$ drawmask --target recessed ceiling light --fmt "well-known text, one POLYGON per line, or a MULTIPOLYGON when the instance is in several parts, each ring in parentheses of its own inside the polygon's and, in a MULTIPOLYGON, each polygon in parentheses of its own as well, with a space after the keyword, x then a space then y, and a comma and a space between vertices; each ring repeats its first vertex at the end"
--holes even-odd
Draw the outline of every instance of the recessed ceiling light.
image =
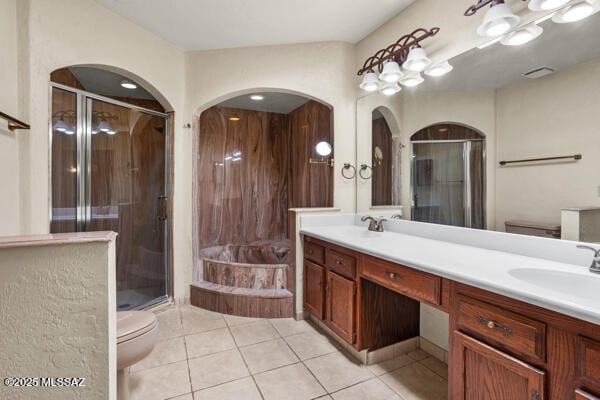
POLYGON ((264 100, 264 96, 260 95, 252 95, 250 96, 251 100, 257 101, 261 101, 264 100))
POLYGON ((241 119, 238 117, 230 117, 229 120, 231 121, 235 121, 233 122, 238 121, 241 119))
POLYGON ((137 87, 137 85, 131 81, 123 80, 120 84, 123 88, 130 89, 136 89, 137 87))

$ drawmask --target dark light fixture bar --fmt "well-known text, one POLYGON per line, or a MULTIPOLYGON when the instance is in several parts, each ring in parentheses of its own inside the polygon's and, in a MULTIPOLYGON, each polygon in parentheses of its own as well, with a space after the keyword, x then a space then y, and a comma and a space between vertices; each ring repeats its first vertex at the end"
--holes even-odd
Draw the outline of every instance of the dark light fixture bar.
POLYGON ((27 124, 21 121, 2 112, 0 112, 0 118, 6 120, 8 123, 8 130, 13 131, 17 129, 30 129, 30 125, 27 124))
POLYGON ((547 161, 559 160, 568 159, 579 160, 583 159, 581 154, 576 154, 574 155, 565 156, 547 157, 541 158, 523 159, 519 160, 501 161, 498 163, 502 166, 509 164, 520 163, 534 162, 547 161))
MULTIPOLYGON (((479 1, 471 6, 465 11, 464 15, 466 16, 470 16, 475 15, 476 12, 480 9, 493 2, 492 6, 500 3, 504 3, 504 0, 479 0, 479 1)), ((528 1, 526 0, 521 0, 524 1, 528 1)))
POLYGON ((416 47, 421 47, 420 42, 425 39, 436 35, 439 31, 439 27, 435 27, 428 30, 421 28, 416 30, 409 34, 403 36, 393 44, 385 48, 378 51, 372 56, 367 59, 357 74, 360 76, 368 72, 375 72, 375 70, 382 72, 384 64, 389 61, 394 61, 401 65, 405 62, 411 48, 416 47))

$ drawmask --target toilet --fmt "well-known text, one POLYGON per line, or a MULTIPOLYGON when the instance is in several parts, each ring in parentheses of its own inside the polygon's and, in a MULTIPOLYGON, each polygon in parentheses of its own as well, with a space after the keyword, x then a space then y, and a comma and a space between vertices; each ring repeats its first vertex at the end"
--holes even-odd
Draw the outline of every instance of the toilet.
POLYGON ((128 400, 129 396, 129 385, 128 378, 130 366, 142 360, 151 353, 158 339, 159 332, 157 319, 154 313, 146 311, 130 311, 117 311, 117 400, 128 400))

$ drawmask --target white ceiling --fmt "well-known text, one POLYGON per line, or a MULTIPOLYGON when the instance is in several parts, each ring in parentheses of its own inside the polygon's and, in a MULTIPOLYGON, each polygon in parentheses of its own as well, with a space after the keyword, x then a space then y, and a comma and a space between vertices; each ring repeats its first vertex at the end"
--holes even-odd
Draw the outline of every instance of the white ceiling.
POLYGON ((230 99, 218 104, 218 106, 232 108, 257 111, 278 113, 283 114, 287 114, 299 107, 308 101, 310 99, 300 96, 286 93, 274 92, 264 92, 252 93, 265 97, 260 101, 251 100, 250 94, 240 96, 230 99))
POLYGON ((426 77, 425 83, 417 87, 415 91, 452 91, 491 90, 505 87, 512 84, 529 80, 523 74, 533 69, 545 66, 553 68, 558 72, 578 64, 600 59, 600 12, 577 23, 565 24, 555 24, 550 19, 539 24, 544 30, 543 34, 535 40, 522 46, 507 46, 497 43, 483 49, 475 48, 454 58, 450 62, 454 67, 453 72, 438 78, 432 78, 426 77))
POLYGON ((342 41, 356 43, 400 12, 416 0, 199 0, 94 0, 100 4, 186 50, 199 50, 328 41, 342 41))

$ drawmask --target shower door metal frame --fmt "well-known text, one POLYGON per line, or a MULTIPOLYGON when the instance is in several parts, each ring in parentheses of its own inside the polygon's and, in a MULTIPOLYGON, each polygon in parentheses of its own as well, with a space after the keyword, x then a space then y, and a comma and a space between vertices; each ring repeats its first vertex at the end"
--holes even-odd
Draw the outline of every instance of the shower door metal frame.
MULTIPOLYGON (((78 232, 83 232, 89 229, 92 214, 91 197, 91 150, 92 128, 92 102, 95 100, 157 116, 165 119, 165 179, 164 194, 168 202, 172 204, 170 187, 171 183, 170 169, 171 163, 171 118, 169 114, 160 112, 109 98, 104 96, 52 82, 50 86, 50 109, 52 105, 52 89, 58 89, 76 94, 76 126, 77 148, 77 192, 76 223, 78 232)), ((167 207, 166 223, 164 225, 164 260, 165 272, 165 294, 138 307, 140 309, 148 308, 159 303, 166 301, 172 296, 171 257, 171 231, 170 227, 172 223, 170 207, 167 207)), ((52 111, 49 115, 49 188, 52 188, 52 140, 53 130, 52 111)), ((49 217, 48 226, 51 227, 52 217, 52 195, 50 190, 49 199, 49 217)))
POLYGON ((472 228, 472 211, 471 174, 469 173, 471 169, 471 162, 470 155, 472 142, 482 142, 482 215, 483 225, 481 229, 487 229, 486 204, 486 187, 487 183, 486 174, 486 144, 485 139, 461 139, 457 140, 419 140, 410 142, 411 166, 411 188, 410 192, 411 206, 411 220, 414 220, 415 198, 416 170, 416 158, 414 144, 433 144, 456 143, 463 143, 464 186, 463 196, 464 202, 464 228, 472 228))

